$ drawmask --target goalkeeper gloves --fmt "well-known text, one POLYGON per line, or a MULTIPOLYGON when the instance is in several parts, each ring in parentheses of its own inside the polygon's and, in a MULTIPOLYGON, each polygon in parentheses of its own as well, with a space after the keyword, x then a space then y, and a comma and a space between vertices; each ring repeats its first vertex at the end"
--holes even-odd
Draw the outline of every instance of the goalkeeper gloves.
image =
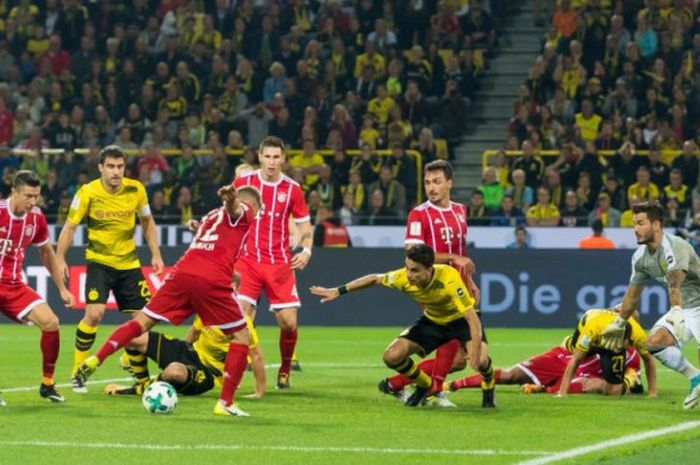
POLYGON ((621 350, 624 346, 624 333, 627 322, 628 321, 618 315, 614 321, 609 324, 601 334, 600 341, 601 339, 601 344, 605 349, 617 352, 621 350))

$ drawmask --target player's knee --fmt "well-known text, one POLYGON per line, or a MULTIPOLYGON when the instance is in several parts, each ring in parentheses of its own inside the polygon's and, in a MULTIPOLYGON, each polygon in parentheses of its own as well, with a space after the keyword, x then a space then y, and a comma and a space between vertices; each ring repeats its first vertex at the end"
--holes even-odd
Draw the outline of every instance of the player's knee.
POLYGON ((465 369, 467 365, 467 362, 466 357, 463 353, 461 357, 455 357, 452 364, 451 371, 460 371, 465 369))
POLYGON ((188 377, 188 371, 186 366, 180 363, 174 363, 169 364, 161 374, 160 377, 163 381, 171 382, 182 383, 186 382, 188 377))
POLYGON ((287 319, 281 319, 279 322, 279 326, 282 331, 287 332, 293 332, 297 330, 297 325, 295 320, 287 319))
POLYGON ((645 343, 645 347, 651 352, 656 352, 668 347, 672 346, 676 344, 676 340, 670 332, 664 328, 658 328, 650 334, 645 343))
POLYGON ((87 324, 91 326, 95 326, 99 324, 103 318, 104 312, 104 308, 92 308, 88 307, 86 310, 85 315, 83 319, 87 324))
POLYGON ((58 331, 60 323, 58 317, 52 313, 46 317, 40 324, 40 328, 42 331, 49 332, 58 331))

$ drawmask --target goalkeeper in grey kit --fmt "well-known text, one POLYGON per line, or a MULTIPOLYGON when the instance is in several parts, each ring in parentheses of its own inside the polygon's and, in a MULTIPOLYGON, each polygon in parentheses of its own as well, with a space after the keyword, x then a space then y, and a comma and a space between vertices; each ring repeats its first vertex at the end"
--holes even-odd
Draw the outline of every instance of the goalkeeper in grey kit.
POLYGON ((608 326, 602 334, 602 343, 607 349, 615 350, 622 346, 625 324, 630 315, 637 309, 640 296, 644 288, 645 283, 652 279, 664 282, 668 288, 670 310, 655 323, 646 342, 646 347, 659 361, 669 368, 685 376, 690 382, 689 392, 683 403, 684 409, 693 409, 700 399, 700 371, 686 359, 680 349, 686 343, 692 339, 700 342, 700 260, 691 245, 681 238, 663 232, 663 209, 659 204, 650 202, 633 206, 634 230, 639 246, 632 258, 632 271, 629 285, 623 299, 619 317, 608 326))

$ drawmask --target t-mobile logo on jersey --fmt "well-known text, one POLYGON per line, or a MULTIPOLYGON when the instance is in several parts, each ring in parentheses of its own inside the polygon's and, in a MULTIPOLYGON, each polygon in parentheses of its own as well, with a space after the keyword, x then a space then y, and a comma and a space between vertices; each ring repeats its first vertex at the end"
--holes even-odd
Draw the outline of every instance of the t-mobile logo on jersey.
POLYGON ((10 239, 0 239, 0 255, 5 255, 12 252, 13 245, 13 241, 10 239))
POLYGON ((449 243, 453 241, 455 237, 461 241, 463 234, 454 232, 453 228, 447 226, 443 226, 440 230, 440 234, 441 238, 444 242, 449 243))

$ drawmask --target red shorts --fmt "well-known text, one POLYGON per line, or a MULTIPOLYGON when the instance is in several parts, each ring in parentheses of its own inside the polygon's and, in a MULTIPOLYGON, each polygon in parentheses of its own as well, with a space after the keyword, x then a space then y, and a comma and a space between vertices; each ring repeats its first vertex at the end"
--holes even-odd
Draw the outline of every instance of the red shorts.
POLYGON ((560 347, 555 347, 544 353, 536 356, 524 362, 517 364, 517 367, 521 369, 531 380, 535 384, 539 384, 545 386, 550 386, 556 384, 563 375, 567 365, 571 358, 571 353, 560 347))
POLYGON ((235 270, 240 276, 240 283, 238 291, 239 299, 248 302, 252 305, 256 305, 264 289, 269 302, 271 311, 289 308, 296 308, 301 306, 296 286, 295 275, 289 264, 271 264, 259 263, 253 259, 246 257, 242 257, 236 262, 235 270))
POLYGON ((144 308, 143 313, 154 320, 167 322, 175 325, 179 325, 190 316, 195 313, 199 316, 205 326, 215 326, 227 333, 235 332, 246 327, 246 322, 240 305, 233 290, 232 283, 205 280, 201 277, 177 272, 173 272, 166 279, 144 308))
POLYGON ((10 284, 0 283, 0 311, 9 318, 22 322, 33 308, 34 309, 37 305, 45 303, 44 298, 40 296, 37 292, 26 284, 10 284))

